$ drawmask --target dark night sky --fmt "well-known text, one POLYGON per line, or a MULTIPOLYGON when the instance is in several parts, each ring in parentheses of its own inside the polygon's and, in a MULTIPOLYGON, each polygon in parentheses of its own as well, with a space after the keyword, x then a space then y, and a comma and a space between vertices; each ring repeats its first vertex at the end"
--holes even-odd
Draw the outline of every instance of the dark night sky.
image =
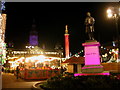
POLYGON ((55 3, 51 2, 44 2, 46 3, 40 2, 23 2, 25 3, 17 2, 8 2, 4 5, 6 5, 7 21, 6 30, 6 43, 12 41, 17 49, 17 47, 23 48, 28 42, 29 38, 29 33, 31 29, 33 21, 33 17, 35 19, 37 27, 37 30, 39 34, 39 45, 42 46, 42 44, 45 44, 46 48, 49 49, 54 49, 54 47, 57 42, 61 43, 64 48, 64 37, 65 25, 68 24, 69 31, 70 37, 70 51, 73 53, 80 51, 83 48, 81 44, 84 42, 85 42, 85 27, 84 22, 86 15, 87 12, 90 11, 92 16, 95 18, 95 37, 101 44, 107 42, 111 41, 113 40, 113 36, 115 36, 115 25, 113 20, 107 19, 106 14, 106 10, 109 6, 117 4, 115 3, 107 3, 109 2, 99 3, 101 2, 96 3, 90 2, 92 3, 84 2, 86 3, 80 2, 68 2, 64 3, 60 2, 55 3))

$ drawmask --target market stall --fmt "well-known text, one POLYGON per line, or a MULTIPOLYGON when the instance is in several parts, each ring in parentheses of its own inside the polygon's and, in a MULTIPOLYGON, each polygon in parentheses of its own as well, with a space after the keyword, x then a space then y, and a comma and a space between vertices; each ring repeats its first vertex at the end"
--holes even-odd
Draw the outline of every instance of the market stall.
POLYGON ((23 70, 20 70, 19 78, 20 77, 24 79, 48 79, 49 78, 60 74, 59 69, 58 70, 52 69, 53 70, 48 70, 44 69, 46 70, 38 69, 27 69, 23 70))
MULTIPOLYGON (((37 56, 26 58, 21 58, 15 61, 15 62, 18 66, 18 61, 19 63, 20 70, 19 77, 20 77, 24 79, 47 79, 49 78, 60 74, 60 69, 58 69, 59 65, 59 62, 57 61, 60 61, 55 58, 51 58, 45 57, 41 55, 42 56, 37 56)), ((16 72, 13 73, 16 75, 16 72)))

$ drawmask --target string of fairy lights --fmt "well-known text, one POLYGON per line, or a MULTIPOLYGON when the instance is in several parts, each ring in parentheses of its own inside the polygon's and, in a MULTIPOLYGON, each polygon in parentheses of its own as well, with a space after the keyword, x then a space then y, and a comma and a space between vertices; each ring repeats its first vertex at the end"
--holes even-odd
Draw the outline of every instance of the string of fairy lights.
POLYGON ((84 54, 84 50, 80 50, 80 51, 72 55, 70 52, 70 57, 75 57, 73 56, 77 57, 85 55, 84 54))
POLYGON ((0 7, 1 5, 0 10, 0 62, 1 66, 5 61, 6 57, 6 47, 5 38, 5 34, 6 20, 6 14, 2 13, 5 11, 5 0, 1 0, 3 1, 0 1, 0 7))

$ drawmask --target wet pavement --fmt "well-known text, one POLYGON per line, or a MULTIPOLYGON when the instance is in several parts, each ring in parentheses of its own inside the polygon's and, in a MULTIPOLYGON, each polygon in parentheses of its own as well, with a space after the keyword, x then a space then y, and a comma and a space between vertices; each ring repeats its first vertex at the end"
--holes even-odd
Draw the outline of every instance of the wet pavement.
POLYGON ((18 78, 20 79, 16 79, 16 75, 15 77, 14 74, 8 73, 2 73, 2 90, 32 90, 32 85, 38 82, 43 82, 46 80, 25 80, 18 78))

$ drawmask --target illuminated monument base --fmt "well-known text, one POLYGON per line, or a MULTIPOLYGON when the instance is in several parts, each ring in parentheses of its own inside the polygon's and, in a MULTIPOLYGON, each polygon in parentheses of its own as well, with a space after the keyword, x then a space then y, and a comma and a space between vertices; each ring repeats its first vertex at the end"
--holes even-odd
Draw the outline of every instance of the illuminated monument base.
POLYGON ((100 73, 81 73, 83 72, 79 73, 75 73, 74 76, 82 76, 95 75, 110 75, 109 71, 104 71, 100 73))
POLYGON ((99 73, 103 72, 103 66, 101 65, 86 65, 82 68, 82 72, 85 73, 99 73))
POLYGON ((95 40, 90 40, 86 42, 81 45, 84 46, 85 61, 85 65, 82 69, 81 71, 83 72, 74 75, 74 76, 83 75, 109 75, 109 72, 104 71, 103 68, 103 67, 100 63, 100 58, 99 49, 100 43, 95 40))

